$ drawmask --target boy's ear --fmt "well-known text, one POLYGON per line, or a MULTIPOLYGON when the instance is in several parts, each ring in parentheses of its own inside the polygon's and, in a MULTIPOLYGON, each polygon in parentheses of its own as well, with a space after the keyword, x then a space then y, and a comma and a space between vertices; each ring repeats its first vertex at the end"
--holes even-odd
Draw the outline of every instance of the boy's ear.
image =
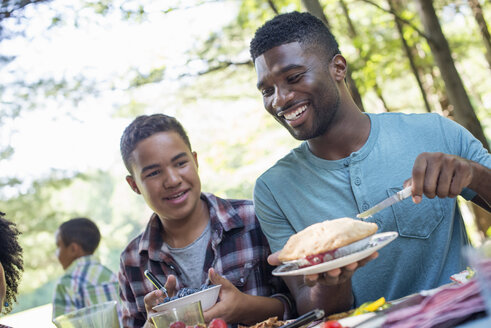
POLYGON ((70 251, 70 252, 73 256, 74 259, 82 256, 86 255, 84 250, 83 250, 82 246, 75 242, 72 242, 68 247, 70 251))
POLYGON ((134 192, 138 194, 141 194, 137 185, 134 179, 131 175, 127 175, 129 176, 126 176, 126 180, 129 185, 134 192))

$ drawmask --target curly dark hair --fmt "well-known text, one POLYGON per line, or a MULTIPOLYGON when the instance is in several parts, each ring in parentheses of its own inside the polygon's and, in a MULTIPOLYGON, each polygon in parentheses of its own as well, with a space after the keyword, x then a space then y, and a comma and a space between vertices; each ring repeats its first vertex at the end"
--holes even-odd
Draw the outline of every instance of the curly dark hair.
POLYGON ((143 115, 136 117, 128 127, 124 131, 120 143, 120 149, 123 161, 129 173, 133 174, 131 166, 131 161, 132 159, 131 154, 139 142, 157 133, 172 131, 178 133, 191 151, 191 145, 186 132, 181 124, 176 118, 163 114, 154 114, 152 115, 143 115))
POLYGON ((81 246, 84 251, 88 254, 93 254, 97 248, 100 242, 101 237, 100 232, 96 224, 91 220, 87 218, 79 217, 81 218, 74 218, 64 222, 58 227, 59 235, 65 246, 69 246, 71 243, 75 243, 81 246))
POLYGON ((268 21, 256 30, 254 38, 250 41, 250 53, 253 61, 267 51, 275 47, 285 44, 295 42, 299 42, 304 50, 309 47, 319 47, 326 54, 326 58, 329 62, 336 54, 340 54, 339 46, 334 36, 326 25, 319 19, 307 12, 302 13, 294 11, 289 13, 281 14, 268 21))
POLYGON ((18 241, 18 237, 21 233, 17 229, 16 224, 5 219, 5 213, 0 212, 0 262, 4 269, 6 285, 6 291, 5 306, 2 312, 5 314, 9 313, 12 309, 13 303, 17 301, 16 297, 23 270, 24 270, 23 263, 23 250, 18 241))

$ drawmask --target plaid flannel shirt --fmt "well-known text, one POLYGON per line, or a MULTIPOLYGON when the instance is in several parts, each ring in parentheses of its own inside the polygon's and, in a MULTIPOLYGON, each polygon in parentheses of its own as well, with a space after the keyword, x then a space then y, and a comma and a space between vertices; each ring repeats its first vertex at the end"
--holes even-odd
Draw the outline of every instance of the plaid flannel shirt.
MULTIPOLYGON (((212 234, 207 249, 202 274, 202 283, 208 283, 208 270, 211 266, 220 274, 229 280, 241 291, 250 295, 273 296, 280 298, 284 303, 288 312, 290 305, 289 299, 282 294, 272 294, 288 291, 280 278, 271 275, 272 268, 267 262, 267 257, 270 253, 270 248, 255 216, 253 204, 251 200, 225 200, 208 193, 202 193, 200 198, 207 202, 210 214, 212 234)), ((121 255, 119 276, 120 288, 120 295, 123 305, 123 327, 143 327, 147 317, 144 302, 144 295, 156 289, 144 275, 146 268, 165 284, 167 276, 171 274, 177 276, 177 288, 199 286, 184 286, 179 278, 181 271, 179 264, 175 262, 168 250, 161 237, 162 226, 159 218, 154 212, 144 232, 131 241, 121 255)))
POLYGON ((61 315, 86 307, 108 301, 115 300, 119 301, 117 276, 109 269, 103 265, 92 255, 77 258, 67 269, 56 285, 53 306, 53 319, 61 315))

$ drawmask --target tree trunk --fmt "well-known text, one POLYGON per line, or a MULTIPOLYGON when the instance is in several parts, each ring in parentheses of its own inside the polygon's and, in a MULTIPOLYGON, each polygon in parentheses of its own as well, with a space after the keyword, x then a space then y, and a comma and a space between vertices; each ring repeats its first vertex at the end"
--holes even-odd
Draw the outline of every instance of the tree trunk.
MULTIPOLYGON (((330 28, 329 22, 326 17, 324 13, 323 9, 318 0, 301 0, 304 6, 308 12, 318 18, 329 28, 330 28)), ((346 79, 346 81, 352 97, 357 106, 364 112, 364 108, 361 96, 355 82, 352 77, 351 72, 348 64, 348 69, 346 79)))
MULTIPOLYGON (((400 21, 394 16, 394 20, 400 36, 403 47, 410 64, 411 69, 414 75, 422 96, 427 112, 432 112, 431 107, 427 98, 427 95, 420 76, 415 62, 413 57, 413 53, 410 48, 405 38, 404 39, 403 27, 400 21)), ((388 0, 388 3, 391 11, 397 12, 393 2, 395 0, 388 0)))
POLYGON ((478 0, 468 0, 470 6, 472 10, 480 31, 486 50, 485 56, 487 61, 491 70, 491 37, 487 25, 486 21, 483 15, 482 8, 478 0))
POLYGON ((323 11, 323 9, 318 0, 302 0, 302 2, 307 11, 311 14, 318 18, 330 29, 330 25, 323 11))
POLYGON ((428 42, 434 58, 444 82, 448 97, 450 102, 453 107, 456 121, 466 128, 489 150, 489 146, 481 125, 474 111, 459 74, 455 66, 448 43, 443 33, 432 2, 427 0, 418 0, 419 13, 424 27, 425 32, 429 37, 428 42))

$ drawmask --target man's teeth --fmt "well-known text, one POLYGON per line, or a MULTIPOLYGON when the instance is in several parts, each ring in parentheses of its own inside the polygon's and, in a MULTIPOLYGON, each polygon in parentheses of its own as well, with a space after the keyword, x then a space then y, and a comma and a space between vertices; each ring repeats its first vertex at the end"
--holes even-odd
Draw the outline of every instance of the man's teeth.
POLYGON ((180 193, 172 196, 170 197, 167 198, 169 199, 174 199, 178 198, 184 194, 185 193, 184 191, 180 193))
POLYGON ((308 105, 305 105, 301 107, 290 113, 284 114, 285 119, 289 120, 293 120, 297 118, 306 110, 307 106, 308 105))

